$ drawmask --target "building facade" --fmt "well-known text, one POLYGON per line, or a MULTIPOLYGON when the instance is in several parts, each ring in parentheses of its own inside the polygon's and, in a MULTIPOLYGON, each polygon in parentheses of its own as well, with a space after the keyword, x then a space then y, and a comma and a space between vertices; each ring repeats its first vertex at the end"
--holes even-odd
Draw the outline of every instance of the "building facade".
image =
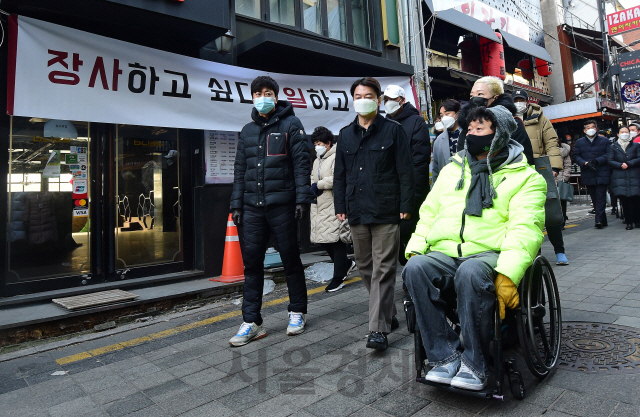
MULTIPOLYGON (((86 109, 115 115, 124 104, 114 92, 118 87, 141 96, 175 97, 175 116, 187 111, 180 100, 189 95, 186 75, 166 67, 162 72, 148 63, 176 53, 176 62, 187 59, 197 68, 200 62, 211 61, 259 71, 312 76, 359 77, 367 75, 412 77, 414 68, 401 62, 397 3, 383 0, 236 0, 188 0, 184 1, 126 0, 61 0, 54 3, 43 0, 7 0, 0 5, 10 21, 2 21, 6 39, 0 48, 0 86, 7 96, 0 120, 0 157, 9 163, 0 164, 1 173, 8 179, 7 191, 0 193, 0 232, 8 238, 0 244, 0 297, 93 285, 116 280, 139 280, 150 285, 157 280, 219 276, 222 264, 231 183, 207 183, 204 153, 208 142, 220 140, 218 136, 207 139, 203 128, 169 122, 149 124, 148 109, 134 107, 120 120, 88 120, 81 117, 55 118, 39 105, 40 100, 55 100, 48 107, 78 108, 78 116, 86 109), (12 97, 16 75, 12 73, 16 51, 11 50, 21 20, 32 25, 42 22, 73 31, 78 47, 88 47, 97 34, 112 48, 134 45, 145 47, 139 61, 123 63, 85 61, 74 51, 48 50, 49 81, 73 86, 77 66, 93 67, 88 86, 92 93, 103 87, 102 97, 71 102, 63 93, 53 98, 34 88, 22 88, 20 97, 12 97), (229 31, 235 38, 229 54, 217 49, 215 41, 229 31), (23 111, 18 116, 12 107, 14 101, 32 105, 33 114, 23 111), (163 92, 159 92, 165 77, 173 77, 163 92)), ((225 117, 212 111, 210 130, 215 131, 225 117)), ((47 36, 29 41, 46 45, 47 36)), ((245 119, 250 121, 249 107, 245 119)))

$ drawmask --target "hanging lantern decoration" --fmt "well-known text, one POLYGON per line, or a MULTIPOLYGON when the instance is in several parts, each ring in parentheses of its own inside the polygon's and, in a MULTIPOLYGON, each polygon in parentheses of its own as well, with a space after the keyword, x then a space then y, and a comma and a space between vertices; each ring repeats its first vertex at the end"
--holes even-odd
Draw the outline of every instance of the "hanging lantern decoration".
POLYGON ((504 47, 502 43, 502 38, 501 34, 496 32, 496 36, 499 38, 500 42, 495 42, 485 38, 480 37, 480 48, 482 67, 483 76, 495 76, 505 81, 506 75, 506 71, 504 53, 504 47))
POLYGON ((461 70, 465 72, 478 75, 482 75, 481 58, 477 42, 474 36, 470 35, 471 36, 465 36, 462 42, 458 46, 461 52, 461 70))
POLYGON ((546 61, 542 60, 543 59, 536 58, 535 61, 537 71, 540 76, 548 76, 552 74, 551 64, 546 61))
POLYGON ((517 66, 521 71, 521 75, 524 79, 529 80, 535 79, 534 78, 534 74, 532 69, 531 60, 529 59, 524 59, 520 61, 519 61, 517 66))

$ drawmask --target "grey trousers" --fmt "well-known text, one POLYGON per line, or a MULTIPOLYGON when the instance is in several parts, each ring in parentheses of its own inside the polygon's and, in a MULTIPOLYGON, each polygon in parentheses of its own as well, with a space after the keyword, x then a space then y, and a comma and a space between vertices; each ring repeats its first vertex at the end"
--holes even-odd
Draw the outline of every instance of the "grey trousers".
POLYGON ((394 301, 394 297, 399 241, 399 224, 370 224, 368 225, 355 225, 351 226, 355 258, 358 270, 370 295, 369 306, 369 330, 379 332, 390 333, 392 319, 397 313, 394 301))
POLYGON ((414 256, 409 260, 402 273, 404 281, 414 302, 418 324, 427 356, 432 366, 438 366, 460 357, 480 378, 485 378, 487 370, 486 360, 490 344, 495 298, 495 287, 493 282, 499 253, 493 252, 485 252, 463 258, 452 258, 440 252, 432 252, 426 255, 414 256), (457 334, 446 321, 446 309, 457 307, 464 346, 457 334), (452 296, 457 296, 457 305, 452 304, 452 296))

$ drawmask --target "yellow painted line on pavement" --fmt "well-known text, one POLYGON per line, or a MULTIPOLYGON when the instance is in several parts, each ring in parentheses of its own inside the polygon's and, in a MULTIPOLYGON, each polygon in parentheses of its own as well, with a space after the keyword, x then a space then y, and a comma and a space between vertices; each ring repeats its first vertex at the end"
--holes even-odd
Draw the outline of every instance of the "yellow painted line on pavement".
MULTIPOLYGON (((569 224, 571 225, 567 225, 566 224, 565 229, 576 227, 579 225, 577 224, 569 224)), ((547 235, 547 231, 544 231, 543 234, 546 235, 547 235)))
MULTIPOLYGON (((138 345, 148 341, 160 339, 186 331, 218 322, 234 317, 241 316, 242 310, 236 310, 199 321, 187 324, 155 333, 122 342, 60 358, 55 361, 60 365, 63 365, 98 356, 111 352, 138 345)), ((288 301, 290 297, 286 296, 281 298, 263 303, 262 308, 284 303, 288 301)), ((327 286, 323 286, 307 291, 308 295, 316 294, 324 291, 327 286)), ((345 284, 349 284, 361 280, 360 276, 345 280, 345 284)))

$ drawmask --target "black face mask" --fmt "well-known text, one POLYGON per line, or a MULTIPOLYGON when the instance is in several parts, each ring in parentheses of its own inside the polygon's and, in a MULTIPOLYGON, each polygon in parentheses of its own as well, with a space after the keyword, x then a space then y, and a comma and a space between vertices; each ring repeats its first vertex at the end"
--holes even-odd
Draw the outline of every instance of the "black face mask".
POLYGON ((490 150, 490 147, 496 133, 491 134, 482 136, 470 135, 466 135, 466 144, 468 152, 475 157, 481 154, 490 150))
POLYGON ((485 97, 479 97, 478 96, 470 98, 469 102, 473 105, 476 106, 482 106, 486 107, 489 99, 485 97))

